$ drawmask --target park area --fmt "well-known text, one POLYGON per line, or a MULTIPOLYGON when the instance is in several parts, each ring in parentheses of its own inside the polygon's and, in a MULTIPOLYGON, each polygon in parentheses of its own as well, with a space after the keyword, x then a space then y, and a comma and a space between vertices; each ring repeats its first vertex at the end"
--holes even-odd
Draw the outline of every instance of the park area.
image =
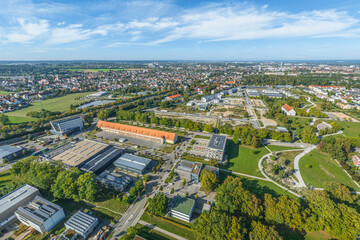
POLYGON ((334 181, 343 184, 356 191, 360 191, 360 189, 353 181, 350 176, 348 176, 340 165, 328 155, 317 150, 313 150, 313 151, 304 156, 300 161, 299 166, 302 177, 305 182, 307 186, 313 186, 317 188, 323 188, 324 182, 329 182, 334 181))
POLYGON ((36 118, 34 118, 26 116, 27 113, 33 111, 41 111, 41 109, 45 109, 51 111, 58 111, 62 112, 68 110, 69 110, 71 105, 76 105, 80 104, 84 102, 83 100, 75 100, 77 99, 88 95, 94 92, 83 92, 81 93, 77 93, 69 94, 65 96, 40 101, 32 103, 32 105, 28 107, 15 111, 7 113, 5 114, 9 116, 9 118, 12 123, 27 122, 36 120, 36 118))
MULTIPOLYGON (((343 126, 343 134, 348 137, 359 137, 360 131, 360 123, 356 122, 337 121, 336 121, 335 122, 338 123, 342 128, 343 126)), ((335 121, 331 121, 333 122, 335 121)))

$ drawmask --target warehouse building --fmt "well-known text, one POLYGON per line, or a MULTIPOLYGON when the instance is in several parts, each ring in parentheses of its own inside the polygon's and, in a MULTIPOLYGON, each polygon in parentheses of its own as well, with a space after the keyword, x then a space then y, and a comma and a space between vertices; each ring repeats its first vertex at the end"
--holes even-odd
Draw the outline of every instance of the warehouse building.
POLYGON ((99 174, 107 168, 117 159, 126 152, 125 151, 124 149, 120 149, 113 147, 108 148, 106 151, 87 162, 81 169, 82 171, 96 173, 94 174, 99 174))
POLYGON ((59 206, 38 196, 36 196, 32 201, 28 203, 24 206, 18 208, 15 212, 16 217, 24 224, 32 228, 33 228, 39 232, 44 233, 49 231, 59 223, 65 216, 63 209, 59 206))
POLYGON ((139 174, 144 174, 152 160, 145 158, 129 154, 124 154, 124 155, 114 162, 115 167, 120 169, 128 171, 139 174))
POLYGON ((170 214, 174 217, 184 221, 189 222, 191 221, 192 216, 195 206, 195 200, 189 198, 183 197, 182 197, 178 195, 175 200, 171 208, 171 210, 170 214))
POLYGON ((16 220, 15 211, 21 206, 27 203, 33 199, 35 198, 35 196, 39 195, 39 193, 38 189, 26 184, 22 186, 4 196, 0 198, 0 229, 1 229, 5 228, 8 224, 16 220))
POLYGON ((72 229, 75 233, 75 235, 78 235, 83 238, 86 239, 89 235, 95 228, 98 224, 98 220, 97 218, 85 213, 81 211, 77 211, 70 219, 65 222, 65 226, 67 231, 72 229))
POLYGON ((215 159, 219 161, 223 161, 225 156, 226 138, 226 136, 217 135, 213 134, 207 146, 206 151, 206 158, 211 159, 215 159))
POLYGON ((0 146, 0 164, 4 163, 4 160, 7 161, 14 159, 17 154, 18 156, 22 155, 22 152, 23 148, 22 148, 18 146, 3 145, 4 146, 0 146))
POLYGON ((58 120, 52 121, 50 123, 52 127, 52 130, 49 131, 54 134, 59 135, 69 134, 77 131, 81 131, 82 130, 84 126, 83 121, 83 116, 79 115, 75 116, 74 116, 63 118, 58 120))
POLYGON ((185 160, 180 160, 178 164, 175 169, 175 171, 180 177, 185 179, 188 181, 192 181, 196 182, 196 183, 200 181, 200 174, 203 164, 199 162, 193 162, 185 160))
POLYGON ((97 126, 99 128, 104 131, 118 134, 133 137, 139 138, 152 141, 158 142, 163 144, 166 143, 172 144, 176 143, 177 139, 177 135, 174 133, 145 128, 122 124, 103 121, 98 121, 97 126))
POLYGON ((84 139, 79 141, 66 143, 52 150, 47 152, 41 156, 44 160, 55 161, 61 160, 67 167, 77 167, 79 168, 92 159, 100 155, 106 157, 102 154, 112 147, 110 145, 90 140, 84 139))

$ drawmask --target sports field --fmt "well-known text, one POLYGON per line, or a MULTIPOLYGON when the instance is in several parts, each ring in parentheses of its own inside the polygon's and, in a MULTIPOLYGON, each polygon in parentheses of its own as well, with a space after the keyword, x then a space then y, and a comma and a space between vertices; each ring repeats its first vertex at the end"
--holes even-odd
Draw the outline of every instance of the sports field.
POLYGON ((27 117, 26 114, 31 111, 39 111, 44 108, 45 109, 51 111, 58 111, 62 112, 68 110, 69 110, 71 104, 75 105, 81 103, 85 101, 79 100, 75 100, 75 98, 82 97, 90 94, 94 92, 87 92, 85 93, 76 93, 56 98, 44 100, 33 103, 32 102, 32 106, 15 111, 7 113, 5 114, 9 116, 9 118, 15 122, 26 122, 34 120, 34 118, 27 117))
POLYGON ((303 179, 308 186, 313 186, 317 188, 322 188, 324 182, 328 182, 333 181, 341 183, 356 191, 360 191, 360 190, 355 184, 351 178, 344 172, 343 168, 336 163, 329 155, 322 153, 317 150, 313 150, 308 154, 303 157, 300 161, 299 165, 301 174, 303 179), (306 167, 306 163, 312 166, 309 168, 306 167))
POLYGON ((255 176, 264 177, 258 169, 258 162, 260 158, 270 152, 264 147, 262 147, 255 149, 251 147, 242 145, 237 145, 232 141, 228 141, 227 148, 227 152, 229 157, 229 161, 227 169, 237 172, 251 175, 255 176))

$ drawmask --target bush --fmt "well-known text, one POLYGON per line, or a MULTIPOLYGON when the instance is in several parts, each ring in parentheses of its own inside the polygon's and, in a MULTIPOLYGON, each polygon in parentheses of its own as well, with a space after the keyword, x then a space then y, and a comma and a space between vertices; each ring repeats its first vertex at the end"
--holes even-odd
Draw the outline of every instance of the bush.
POLYGON ((312 165, 308 164, 306 164, 305 167, 308 168, 312 168, 312 165))

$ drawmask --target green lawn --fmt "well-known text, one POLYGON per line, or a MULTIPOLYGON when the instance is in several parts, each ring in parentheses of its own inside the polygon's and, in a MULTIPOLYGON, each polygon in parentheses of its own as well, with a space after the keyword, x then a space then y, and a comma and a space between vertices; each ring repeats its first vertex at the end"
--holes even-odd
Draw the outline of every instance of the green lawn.
POLYGON ((299 117, 295 116, 287 116, 287 118, 291 120, 290 126, 291 124, 291 130, 297 130, 295 131, 300 132, 304 127, 309 126, 311 121, 312 121, 312 118, 299 117), (300 125, 300 129, 299 127, 300 125))
POLYGON ((335 181, 343 184, 357 191, 360 191, 360 189, 356 186, 351 178, 343 171, 342 167, 337 164, 329 155, 322 153, 318 150, 314 150, 308 154, 301 159, 299 165, 301 174, 305 182, 308 186, 312 186, 322 188, 324 182, 335 181), (306 164, 310 164, 312 168, 306 168, 306 164))
POLYGON ((289 150, 301 149, 302 148, 290 147, 283 146, 271 145, 267 145, 267 146, 270 150, 274 152, 278 151, 289 150))
POLYGON ((153 217, 146 213, 145 212, 141 218, 141 220, 154 225, 167 231, 188 239, 196 239, 196 237, 192 230, 192 229, 185 225, 182 225, 177 222, 173 222, 173 221, 157 217, 153 217))
POLYGON ((166 240, 170 239, 171 240, 177 240, 165 234, 157 231, 153 229, 152 229, 140 224, 138 224, 135 226, 139 229, 138 230, 137 234, 142 237, 147 239, 148 240, 166 240))
POLYGON ((315 232, 310 232, 305 235, 305 240, 327 240, 334 239, 324 231, 317 231, 315 232))
POLYGON ((9 119, 11 123, 20 123, 32 121, 36 121, 37 119, 38 118, 34 118, 25 116, 9 116, 9 119))
POLYGON ((56 98, 50 99, 45 100, 33 103, 32 106, 15 111, 7 113, 5 113, 9 116, 16 117, 23 117, 21 118, 16 118, 13 120, 21 121, 25 121, 26 117, 31 122, 32 118, 27 117, 26 114, 31 111, 39 111, 43 108, 50 111, 60 111, 62 112, 68 110, 69 110, 71 104, 75 105, 84 102, 80 100, 75 100, 75 98, 82 97, 92 93, 94 92, 87 92, 85 93, 76 93, 56 98))
POLYGON ((227 146, 226 146, 229 159, 229 162, 226 169, 241 173, 262 177, 263 176, 258 169, 258 162, 260 158, 269 152, 264 146, 254 149, 252 147, 241 145, 237 145, 232 141, 228 141, 227 146))
MULTIPOLYGON (((348 136, 349 137, 358 137, 360 133, 360 122, 352 122, 338 121, 334 121, 336 122, 341 126, 344 128, 343 131, 344 135, 348 136)), ((335 122, 333 121, 328 121, 331 122, 335 122)))
POLYGON ((2 91, 0 91, 0 95, 9 95, 14 92, 2 91))

